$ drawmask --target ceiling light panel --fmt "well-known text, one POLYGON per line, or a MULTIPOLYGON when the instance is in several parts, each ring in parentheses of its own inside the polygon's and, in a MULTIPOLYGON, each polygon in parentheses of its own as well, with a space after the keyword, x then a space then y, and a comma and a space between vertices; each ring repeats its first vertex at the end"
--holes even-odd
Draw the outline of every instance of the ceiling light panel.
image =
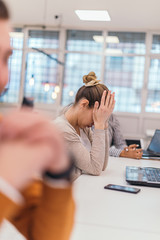
POLYGON ((111 19, 107 11, 93 10, 76 10, 75 12, 80 19, 80 20, 87 21, 111 21, 111 19))

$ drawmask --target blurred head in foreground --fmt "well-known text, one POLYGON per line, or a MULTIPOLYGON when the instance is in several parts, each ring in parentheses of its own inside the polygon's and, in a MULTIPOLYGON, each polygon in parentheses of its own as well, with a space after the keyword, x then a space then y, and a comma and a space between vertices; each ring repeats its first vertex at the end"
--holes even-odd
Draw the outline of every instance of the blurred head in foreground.
POLYGON ((9 17, 9 13, 5 4, 0 0, 0 94, 2 93, 5 87, 8 82, 8 60, 11 54, 12 54, 12 50, 10 44, 10 39, 9 34, 10 28, 9 17))

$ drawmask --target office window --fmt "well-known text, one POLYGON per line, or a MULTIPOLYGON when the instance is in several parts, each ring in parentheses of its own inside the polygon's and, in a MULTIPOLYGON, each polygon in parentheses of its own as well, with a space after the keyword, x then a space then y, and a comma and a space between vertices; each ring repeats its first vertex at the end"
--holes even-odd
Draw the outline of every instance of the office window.
POLYGON ((116 94, 116 102, 115 111, 126 112, 132 112, 139 113, 141 110, 141 92, 143 84, 144 74, 144 68, 145 58, 136 56, 134 57, 118 57, 108 56, 106 58, 105 75, 104 82, 110 90, 114 91, 116 94))
MULTIPOLYGON (((34 102, 45 103, 54 103, 57 97, 56 93, 54 94, 53 95, 56 86, 57 84, 58 75, 57 68, 57 62, 51 59, 45 55, 41 53, 37 53, 31 52, 33 53, 28 53, 26 63, 27 61, 27 65, 25 81, 24 96, 28 97, 32 97, 34 98, 34 102)), ((51 57, 56 58, 57 58, 57 54, 52 54, 51 57)))
POLYGON ((37 30, 30 30, 29 32, 28 47, 31 48, 46 48, 57 49, 59 46, 59 32, 57 31, 53 31, 37 30))
POLYGON ((34 98, 34 102, 51 104, 55 102, 57 98, 57 92, 55 92, 55 88, 58 84, 58 65, 56 60, 58 59, 58 55, 55 51, 59 46, 59 31, 39 30, 29 30, 28 37, 28 48, 36 48, 36 52, 29 52, 27 55, 26 64, 27 64, 25 80, 24 94, 26 97, 30 97, 34 98), (37 52, 42 50, 40 49, 43 48, 43 52, 37 52))
POLYGON ((22 57, 23 39, 24 36, 23 35, 22 29, 16 28, 10 34, 10 42, 13 49, 13 53, 11 57, 9 59, 9 82, 7 86, 5 87, 8 89, 7 92, 0 97, 0 102, 14 103, 18 103, 19 98, 19 94, 21 77, 21 73, 22 57))
POLYGON ((108 35, 106 40, 107 44, 107 48, 106 52, 110 53, 119 54, 127 53, 134 54, 145 54, 145 48, 146 50, 145 43, 145 33, 127 32, 108 32, 108 35))
POLYGON ((152 47, 151 51, 152 53, 156 53, 156 54, 160 53, 160 35, 153 35, 152 42, 152 47))
POLYGON ((10 32, 10 41, 12 48, 17 49, 21 49, 23 48, 23 44, 24 34, 22 31, 23 30, 19 28, 15 28, 13 32, 10 32))
POLYGON ((90 71, 94 71, 96 73, 97 77, 100 77, 101 61, 101 56, 97 55, 82 54, 76 53, 68 53, 70 54, 66 54, 65 67, 64 77, 64 81, 62 99, 62 105, 66 105, 71 103, 74 102, 76 92, 83 84, 83 75, 87 75, 90 71))
POLYGON ((102 51, 103 43, 103 41, 102 32, 98 31, 84 31, 74 30, 71 30, 67 31, 67 38, 66 49, 69 51, 88 51, 86 52, 92 51, 90 52, 102 51))
POLYGON ((0 99, 1 102, 13 103, 17 103, 19 98, 20 81, 21 79, 21 68, 22 56, 22 52, 17 50, 13 50, 13 53, 9 60, 9 82, 7 86, 5 87, 8 89, 7 91, 0 99))
POLYGON ((150 66, 149 74, 148 85, 148 93, 147 97, 146 112, 160 112, 160 59, 151 59, 150 66))

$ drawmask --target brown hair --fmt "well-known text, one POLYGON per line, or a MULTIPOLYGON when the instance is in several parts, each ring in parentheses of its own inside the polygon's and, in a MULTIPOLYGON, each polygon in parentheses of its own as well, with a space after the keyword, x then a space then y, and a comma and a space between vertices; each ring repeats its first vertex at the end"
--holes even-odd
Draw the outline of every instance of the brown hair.
POLYGON ((94 106, 95 102, 98 101, 100 105, 102 95, 105 89, 107 92, 106 96, 107 95, 109 90, 104 84, 100 84, 99 81, 96 76, 94 72, 90 72, 88 75, 84 75, 83 78, 83 82, 86 84, 80 88, 77 93, 75 98, 75 102, 74 105, 75 105, 83 98, 87 99, 89 102, 89 106, 90 108, 94 106))
POLYGON ((5 4, 2 0, 0 0, 0 20, 5 20, 9 19, 10 15, 9 17, 9 12, 6 5, 5 4))

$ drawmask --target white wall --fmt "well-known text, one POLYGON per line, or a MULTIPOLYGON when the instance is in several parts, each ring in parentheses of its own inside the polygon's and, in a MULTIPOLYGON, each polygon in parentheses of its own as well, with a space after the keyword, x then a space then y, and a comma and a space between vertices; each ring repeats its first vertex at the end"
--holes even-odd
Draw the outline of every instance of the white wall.
POLYGON ((155 129, 160 129, 160 114, 151 114, 153 113, 147 114, 138 114, 130 115, 130 116, 126 114, 116 113, 117 116, 119 121, 120 121, 122 131, 126 139, 143 139, 145 142, 145 147, 147 146, 148 142, 153 134, 155 129))

